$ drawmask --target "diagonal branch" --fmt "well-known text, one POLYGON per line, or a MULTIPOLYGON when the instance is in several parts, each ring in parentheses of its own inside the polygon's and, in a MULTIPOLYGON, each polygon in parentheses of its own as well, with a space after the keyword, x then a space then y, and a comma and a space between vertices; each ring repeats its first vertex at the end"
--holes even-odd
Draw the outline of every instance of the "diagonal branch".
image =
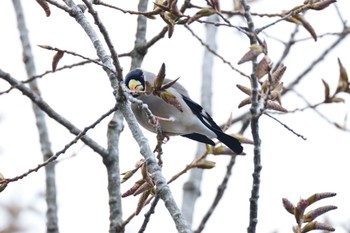
MULTIPOLYGON (((32 91, 19 81, 14 78, 9 74, 0 69, 0 77, 6 81, 11 85, 16 87, 19 91, 26 96, 50 117, 63 126, 70 132, 74 135, 79 135, 82 131, 80 130, 74 125, 58 113, 47 104, 42 98, 42 97, 32 91)), ((86 135, 80 139, 88 146, 97 153, 103 157, 108 153, 105 149, 92 139, 86 135)))
POLYGON ((292 82, 284 89, 283 94, 287 93, 290 90, 295 86, 310 72, 315 68, 317 64, 318 64, 323 60, 324 60, 329 53, 341 42, 350 34, 350 32, 349 28, 344 28, 343 31, 335 41, 318 56, 303 72, 296 77, 293 82, 292 82))
MULTIPOLYGON (((145 136, 143 134, 138 124, 125 95, 128 94, 119 90, 124 90, 121 78, 121 73, 117 73, 118 79, 115 75, 115 73, 109 71, 109 69, 105 69, 109 78, 116 97, 118 108, 122 113, 130 129, 135 140, 139 145, 141 154, 144 156, 149 171, 157 188, 157 193, 164 202, 167 209, 174 220, 177 230, 184 233, 191 232, 177 205, 166 181, 161 172, 161 168, 158 164, 145 136)), ((70 5, 71 9, 69 13, 71 17, 74 17, 89 37, 95 48, 98 56, 104 64, 113 70, 114 68, 109 57, 104 48, 102 43, 98 37, 92 26, 83 13, 80 7, 79 7, 72 1, 64 0, 70 5)), ((108 33, 104 30, 100 30, 101 34, 108 33)), ((102 22, 95 19, 97 23, 102 24, 102 22)), ((98 25, 99 29, 103 27, 102 25, 98 25)), ((110 49, 114 48, 113 44, 109 48, 110 49)), ((119 62, 113 64, 119 66, 119 62)), ((122 69, 118 66, 117 71, 122 69)), ((85 4, 90 4, 89 2, 85 1, 85 4)), ((118 60, 118 56, 113 58, 118 60)))
POLYGON ((203 231, 205 227, 205 225, 213 213, 213 212, 219 203, 224 194, 225 191, 227 187, 228 182, 232 173, 233 166, 235 165, 236 157, 236 155, 235 155, 233 156, 232 156, 228 165, 227 166, 226 173, 220 185, 219 185, 217 193, 209 209, 205 215, 204 216, 199 225, 198 229, 193 232, 195 233, 199 233, 203 231))
POLYGON ((233 66, 231 62, 227 60, 219 54, 214 50, 199 37, 195 34, 193 30, 187 25, 185 25, 185 27, 200 43, 210 52, 221 60, 222 60, 222 62, 228 65, 231 69, 235 71, 241 75, 245 77, 250 78, 249 76, 245 74, 241 71, 233 66))

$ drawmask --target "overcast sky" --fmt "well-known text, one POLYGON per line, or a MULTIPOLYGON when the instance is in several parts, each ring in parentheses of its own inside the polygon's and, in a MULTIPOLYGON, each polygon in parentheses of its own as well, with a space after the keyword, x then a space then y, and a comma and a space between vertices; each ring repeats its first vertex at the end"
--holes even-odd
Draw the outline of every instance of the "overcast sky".
MULTIPOLYGON (((262 143, 262 166, 258 232, 290 232, 295 219, 283 209, 281 199, 285 196, 295 203, 302 197, 307 197, 316 192, 337 192, 337 197, 321 201, 321 205, 335 204, 339 209, 326 214, 340 233, 342 225, 350 220, 350 191, 347 180, 350 176, 349 165, 349 148, 350 134, 336 129, 311 110, 281 116, 276 116, 296 132, 306 137, 305 141, 293 134, 275 121, 265 116, 261 117, 260 128, 262 143)), ((107 232, 109 227, 106 173, 100 157, 79 142, 60 157, 57 169, 60 232, 107 232)), ((108 78, 99 66, 89 65, 78 69, 68 70, 47 76, 39 81, 43 98, 57 111, 81 129, 95 121, 98 117, 113 107, 114 99, 108 78)), ((0 172, 7 177, 14 177, 37 165, 42 159, 30 101, 16 90, 0 97, 0 172)), ((74 19, 52 6, 52 17, 46 18, 41 8, 33 1, 23 1, 38 74, 51 69, 52 52, 41 49, 35 45, 48 45, 77 52, 92 58, 96 57, 92 44, 74 19)), ((186 30, 176 26, 172 39, 165 38, 150 49, 142 67, 156 73, 163 61, 167 66, 167 78, 181 77, 179 81, 189 90, 192 98, 199 102, 202 47, 186 30)), ((246 156, 238 158, 226 193, 204 232, 215 232, 222 226, 234 232, 245 232, 248 225, 249 215, 249 199, 252 185, 253 159, 253 146, 245 145, 246 156)), ((4 215, 2 205, 33 207, 37 212, 26 211, 20 216, 27 233, 45 231, 45 203, 42 197, 44 190, 43 170, 11 185, 0 196, 0 216, 4 215)), ((238 83, 249 87, 248 80, 240 76, 220 61, 216 59, 214 68, 213 103, 213 117, 219 123, 224 123, 232 111, 234 117, 244 113, 249 108, 237 109, 239 103, 245 96, 234 86, 238 83)), ((20 80, 26 79, 12 1, 2 0, 0 8, 0 23, 1 43, 0 68, 20 80)), ((307 79, 296 87, 312 104, 322 101, 324 93, 321 79, 326 80, 335 91, 339 72, 337 61, 338 56, 350 73, 349 39, 347 39, 310 73, 307 79)), ((109 30, 118 53, 128 52, 133 46, 136 17, 111 10, 99 9, 102 19, 109 30)), ((173 137, 163 148, 163 174, 168 179, 191 162, 196 148, 196 143, 181 137, 173 137)), ((329 36, 316 42, 309 40, 300 44, 285 62, 288 69, 282 81, 287 85, 308 66, 334 38, 329 36)), ((195 229, 208 207, 226 170, 229 157, 210 157, 218 165, 204 174, 202 197, 198 200, 194 223, 195 229)), ((249 47, 249 41, 234 30, 227 28, 220 28, 218 36, 219 53, 235 64, 249 47)), ((340 25, 333 6, 323 11, 311 12, 305 15, 317 33, 339 32, 340 25)), ((121 139, 121 171, 130 170, 136 161, 140 159, 139 149, 126 126, 121 139)), ((175 232, 172 220, 160 202, 150 223, 148 232, 175 232)), ((304 1, 262 0, 252 6, 252 12, 278 13, 304 1)), ((48 117, 49 132, 54 152, 60 150, 74 137, 48 117)), ((350 97, 342 96, 348 101, 344 104, 321 106, 320 111, 333 121, 341 123, 349 109, 350 97)), ((270 35, 279 36, 283 39, 288 38, 294 25, 283 22, 265 31, 270 35)), ((88 134, 95 140, 106 147, 107 119, 88 134)), ((283 47, 271 37, 264 35, 269 47, 269 54, 273 62, 280 58, 283 47)), ((282 100, 284 108, 291 110, 304 107, 305 103, 294 94, 289 94, 282 100)), ((182 195, 182 186, 188 177, 187 173, 170 186, 180 207, 182 195)), ((135 209, 139 197, 129 197, 123 200, 123 214, 126 219, 135 209)), ((157 33, 164 25, 162 20, 150 20, 148 26, 148 39, 157 33)), ((127 233, 137 232, 143 220, 144 211, 126 229, 127 233)), ((119 1, 109 1, 125 9, 136 9, 136 1, 119 1)), ((339 8, 345 17, 349 17, 350 1, 338 0, 339 8)), ((194 22, 190 27, 203 38, 204 26, 194 22)), ((125 73, 130 69, 130 58, 120 58, 125 73)), ((80 60, 66 55, 59 65, 69 64, 80 60)), ((145 131, 152 148, 155 143, 155 135, 145 131)), ((270 20, 262 17, 257 23, 257 27, 264 25, 270 20)), ((239 68, 249 74, 250 64, 243 64, 239 68)), ((127 190, 135 180, 122 184, 122 191, 127 190)), ((0 79, 0 92, 8 86, 0 79)), ((5 217, 0 219, 0 230, 6 222, 5 217)), ((240 126, 234 126, 229 132, 236 132, 240 126)), ((308 32, 302 32, 300 38, 308 37, 308 32)), ((242 21, 234 19, 234 23, 243 25, 242 21)), ((244 136, 251 138, 249 129, 244 136)), ((205 1, 194 1, 201 5, 205 1)))

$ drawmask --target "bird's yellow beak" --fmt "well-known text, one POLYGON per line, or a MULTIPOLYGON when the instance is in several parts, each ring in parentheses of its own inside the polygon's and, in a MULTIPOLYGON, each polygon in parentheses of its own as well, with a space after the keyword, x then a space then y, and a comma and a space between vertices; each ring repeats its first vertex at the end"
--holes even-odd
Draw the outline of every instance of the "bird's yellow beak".
POLYGON ((144 88, 140 81, 139 81, 132 79, 131 81, 130 79, 128 86, 130 90, 138 92, 141 91, 143 91, 144 88))

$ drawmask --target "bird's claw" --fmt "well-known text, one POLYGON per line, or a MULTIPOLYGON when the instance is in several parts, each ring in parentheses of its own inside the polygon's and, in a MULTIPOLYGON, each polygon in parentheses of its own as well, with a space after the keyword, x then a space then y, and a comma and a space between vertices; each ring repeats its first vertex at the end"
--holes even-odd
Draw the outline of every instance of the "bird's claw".
POLYGON ((159 154, 157 155, 158 163, 161 167, 163 163, 161 155, 163 154, 162 148, 162 144, 164 144, 169 141, 169 136, 162 134, 163 133, 158 133, 157 136, 157 145, 154 151, 154 153, 156 152, 159 154))
POLYGON ((159 124, 159 119, 158 121, 157 117, 153 118, 155 119, 155 123, 153 123, 151 119, 148 119, 148 125, 149 123, 152 127, 157 128, 159 124))

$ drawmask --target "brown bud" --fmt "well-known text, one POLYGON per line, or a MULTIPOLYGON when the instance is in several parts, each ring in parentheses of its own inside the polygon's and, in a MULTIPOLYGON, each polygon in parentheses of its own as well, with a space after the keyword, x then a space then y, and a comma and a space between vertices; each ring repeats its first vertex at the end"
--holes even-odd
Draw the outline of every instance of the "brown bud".
POLYGON ((144 183, 144 180, 140 180, 136 182, 135 182, 133 186, 128 190, 124 193, 122 195, 123 198, 134 194, 137 189, 144 183))
POLYGON ((331 4, 336 2, 336 0, 322 0, 324 1, 319 1, 315 3, 312 3, 311 5, 311 9, 316 10, 322 10, 329 6, 331 4))
POLYGON ((256 74, 258 78, 260 78, 267 74, 271 68, 271 60, 266 54, 261 60, 256 67, 256 74))
POLYGON ((308 206, 309 205, 308 201, 304 199, 300 199, 300 200, 295 208, 294 212, 295 218, 297 223, 300 224, 303 222, 303 217, 305 210, 308 206))
POLYGON ((148 196, 150 195, 151 191, 149 190, 150 191, 143 192, 142 195, 141 195, 137 205, 137 207, 135 211, 135 215, 138 215, 141 211, 144 205, 146 204, 148 196))
POLYGON ((313 210, 312 210, 305 214, 303 218, 304 222, 310 222, 312 221, 319 216, 327 212, 332 210, 337 209, 337 207, 332 205, 328 205, 330 206, 325 206, 317 208, 313 210))
POLYGON ((270 100, 268 100, 267 103, 267 108, 270 109, 286 113, 289 111, 287 110, 277 103, 274 102, 270 100))
POLYGON ((122 178, 121 183, 123 183, 133 176, 135 173, 133 170, 129 170, 131 171, 128 171, 122 174, 123 175, 124 175, 122 178))
POLYGON ((281 79, 286 70, 287 67, 282 64, 272 73, 271 77, 272 79, 273 84, 274 83, 276 83, 280 82, 281 79))
POLYGON ((153 188, 153 185, 150 184, 146 182, 145 182, 137 188, 133 194, 134 196, 138 196, 137 195, 153 188))
POLYGON ((42 7, 47 17, 49 17, 51 13, 49 5, 46 0, 36 0, 38 4, 42 7))
POLYGON ((242 85, 238 84, 235 86, 240 90, 246 94, 250 96, 251 94, 251 89, 242 85))
POLYGON ((244 63, 248 61, 252 61, 256 59, 258 56, 264 52, 264 50, 263 46, 257 44, 253 44, 252 46, 251 44, 250 50, 245 54, 244 55, 238 62, 238 64, 240 64, 244 63))
POLYGON ((286 198, 282 198, 283 205, 286 210, 290 213, 294 215, 295 208, 293 204, 286 198))
POLYGON ((301 233, 305 233, 312 230, 320 230, 331 231, 335 231, 335 230, 332 226, 322 223, 320 223, 316 221, 315 222, 311 222, 307 224, 302 228, 301 233))
POLYGON ((336 193, 330 192, 324 192, 322 193, 316 193, 307 198, 307 200, 309 204, 310 205, 322 199, 331 197, 336 196, 336 193))
POLYGON ((240 108, 244 106, 252 103, 251 100, 251 98, 249 97, 245 99, 241 101, 241 102, 238 106, 238 108, 240 108))

